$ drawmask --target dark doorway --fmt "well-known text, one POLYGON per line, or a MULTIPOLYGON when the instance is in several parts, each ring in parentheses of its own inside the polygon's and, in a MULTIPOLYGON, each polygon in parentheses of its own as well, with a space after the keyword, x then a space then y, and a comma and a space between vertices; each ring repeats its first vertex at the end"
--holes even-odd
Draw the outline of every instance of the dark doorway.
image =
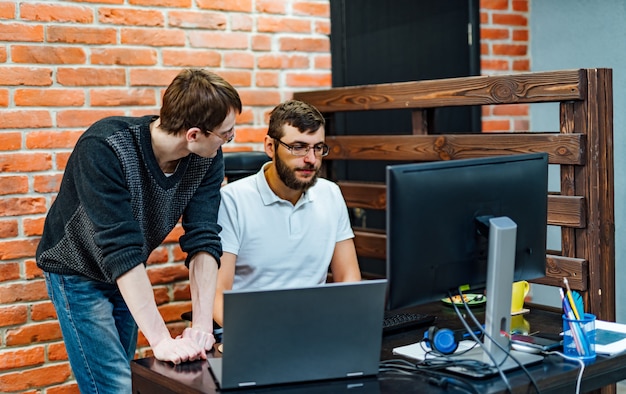
MULTIPOLYGON (((479 9, 478 0, 331 0, 331 32, 332 84, 336 87, 480 75, 479 9)), ((326 128, 328 135, 410 134, 412 129, 410 110, 394 110, 390 111, 373 111, 336 114, 326 128)), ((479 107, 471 108, 440 108, 431 114, 429 128, 431 134, 481 132, 481 113, 479 107)), ((392 163, 379 162, 332 161, 327 169, 334 179, 385 182, 385 166, 392 163)), ((384 212, 360 210, 352 213, 353 224, 383 229, 385 223, 384 212)))
POLYGON ((372 83, 379 83, 476 75, 480 74, 479 51, 479 13, 478 0, 395 0, 391 1, 375 0, 331 0, 331 41, 333 86, 347 86, 372 83))

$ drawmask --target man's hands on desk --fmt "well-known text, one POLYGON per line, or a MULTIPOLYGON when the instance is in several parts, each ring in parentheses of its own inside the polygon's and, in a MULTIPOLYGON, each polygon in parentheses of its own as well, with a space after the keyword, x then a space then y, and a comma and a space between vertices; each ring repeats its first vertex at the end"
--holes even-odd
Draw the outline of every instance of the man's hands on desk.
POLYGON ((206 352, 211 351, 216 341, 212 333, 211 333, 191 327, 187 327, 183 332, 181 336, 180 334, 177 338, 186 338, 190 339, 200 346, 203 350, 204 357, 201 358, 206 360, 206 352))
POLYGON ((215 341, 212 333, 205 332, 191 327, 185 329, 182 334, 178 336, 174 339, 170 338, 165 338, 152 347, 155 358, 162 361, 168 361, 177 364, 188 361, 205 360, 207 357, 207 351, 211 350, 215 341))

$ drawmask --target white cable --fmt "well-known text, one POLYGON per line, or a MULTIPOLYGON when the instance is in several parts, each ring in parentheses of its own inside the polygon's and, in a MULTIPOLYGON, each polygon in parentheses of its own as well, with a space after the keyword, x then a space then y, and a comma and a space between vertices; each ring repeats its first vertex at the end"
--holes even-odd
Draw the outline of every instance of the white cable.
POLYGON ((560 352, 554 351, 550 351, 552 352, 544 352, 545 355, 554 354, 559 356, 567 360, 574 361, 578 363, 580 367, 579 373, 577 378, 576 389, 576 394, 580 394, 580 389, 582 378, 584 372, 585 366, 585 364, 583 360, 579 358, 568 356, 560 352))

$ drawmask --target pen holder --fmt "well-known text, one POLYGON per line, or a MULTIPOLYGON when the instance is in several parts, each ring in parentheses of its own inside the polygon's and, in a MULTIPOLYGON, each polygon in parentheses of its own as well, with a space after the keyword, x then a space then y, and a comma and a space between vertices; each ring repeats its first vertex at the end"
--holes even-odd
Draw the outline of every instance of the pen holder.
POLYGON ((582 359, 586 363, 595 360, 596 356, 595 346, 596 342, 596 335, 595 324, 596 316, 585 312, 580 319, 569 319, 563 314, 563 351, 566 356, 582 359))

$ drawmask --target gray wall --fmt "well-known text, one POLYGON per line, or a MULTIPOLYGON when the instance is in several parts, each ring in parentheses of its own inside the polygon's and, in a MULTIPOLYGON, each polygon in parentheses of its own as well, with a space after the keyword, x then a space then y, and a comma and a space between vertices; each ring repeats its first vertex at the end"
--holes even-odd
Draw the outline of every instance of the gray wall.
MULTIPOLYGON (((621 175, 626 172, 626 156, 624 140, 624 133, 626 125, 626 115, 623 110, 626 104, 626 22, 626 0, 530 0, 530 33, 531 71, 538 71, 583 68, 613 68, 614 128, 615 217, 616 261, 616 300, 626 300, 626 286, 620 286, 621 279, 626 279, 626 244, 620 241, 626 236, 626 214, 624 205, 626 189, 626 183, 621 175)), ((530 128, 535 131, 549 131, 558 130, 558 106, 551 104, 541 104, 531 106, 530 128)), ((552 302, 557 295, 552 290, 538 288, 533 290, 533 296, 544 297, 552 302)), ((626 303, 617 301, 617 322, 626 322, 626 303)), ((558 235, 551 229, 548 240, 548 247, 559 247, 558 235)), ((558 191, 558 172, 551 168, 551 188, 558 191)))

